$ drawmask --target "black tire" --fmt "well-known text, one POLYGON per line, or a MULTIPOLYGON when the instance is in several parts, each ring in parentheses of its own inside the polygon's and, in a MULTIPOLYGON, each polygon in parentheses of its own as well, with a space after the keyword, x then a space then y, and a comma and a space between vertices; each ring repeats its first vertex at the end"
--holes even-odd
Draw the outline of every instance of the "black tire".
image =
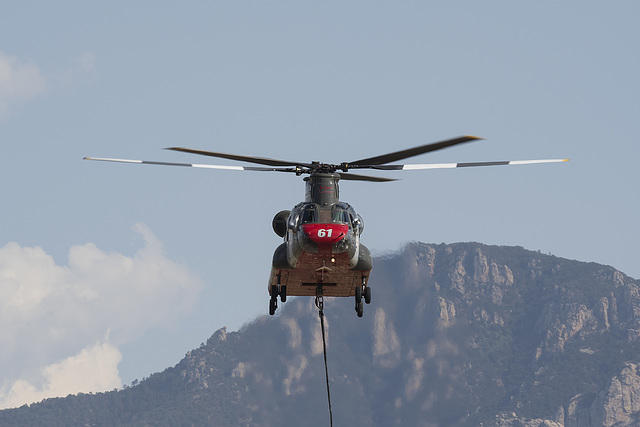
POLYGON ((276 301, 272 300, 270 300, 269 303, 269 314, 273 316, 274 315, 277 308, 277 306, 276 301))
POLYGON ((275 301, 274 302, 277 300, 278 292, 277 287, 276 285, 272 285, 271 288, 270 297, 271 295, 271 301, 275 301))
POLYGON ((362 301, 360 301, 357 305, 356 309, 358 318, 359 317, 363 317, 363 314, 364 306, 362 301))
POLYGON ((283 303, 286 301, 287 294, 286 293, 286 289, 287 289, 286 285, 281 285, 280 288, 280 298, 283 303))
POLYGON ((360 302, 362 299, 362 288, 359 286, 357 286, 355 290, 355 296, 356 304, 360 302))
POLYGON ((367 286, 365 289, 364 294, 364 299, 366 304, 370 304, 371 300, 371 288, 367 286))

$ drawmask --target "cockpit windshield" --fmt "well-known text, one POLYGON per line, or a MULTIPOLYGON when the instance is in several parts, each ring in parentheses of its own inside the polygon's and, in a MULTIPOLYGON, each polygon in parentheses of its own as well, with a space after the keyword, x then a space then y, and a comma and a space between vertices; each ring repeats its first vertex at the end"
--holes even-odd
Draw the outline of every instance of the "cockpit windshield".
POLYGON ((313 205, 309 205, 304 208, 301 218, 301 222, 302 224, 309 223, 316 223, 318 214, 317 210, 317 206, 313 205))
POLYGON ((357 215, 351 206, 345 203, 340 203, 329 207, 319 206, 314 203, 307 203, 299 207, 298 216, 300 224, 317 223, 332 223, 352 225, 357 225, 357 215))
POLYGON ((334 223, 338 223, 349 224, 350 220, 348 212, 344 209, 338 206, 334 206, 332 209, 332 222, 334 223))

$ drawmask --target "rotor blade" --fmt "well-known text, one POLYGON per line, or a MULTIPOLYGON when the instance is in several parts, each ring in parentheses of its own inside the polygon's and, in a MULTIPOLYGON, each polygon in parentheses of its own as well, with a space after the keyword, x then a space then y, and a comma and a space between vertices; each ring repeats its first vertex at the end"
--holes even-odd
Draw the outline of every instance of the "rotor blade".
POLYGON ((355 174, 347 173, 340 173, 340 179, 343 180, 359 181, 378 182, 384 182, 397 181, 397 179, 380 177, 355 174))
POLYGON ((295 166, 312 167, 312 164, 301 162, 295 162, 252 156, 237 155, 193 149, 178 147, 170 147, 169 150, 184 152, 194 154, 223 158, 236 161, 241 161, 270 166, 295 166))
POLYGON ((349 167, 353 167, 366 168, 371 165, 381 165, 426 153, 438 150, 452 146, 472 141, 484 139, 474 136, 462 136, 456 138, 420 146, 387 154, 347 163, 349 167))
POLYGON ((551 163, 566 162, 570 159, 545 159, 541 160, 529 160, 507 161, 474 162, 458 163, 419 164, 395 165, 386 165, 370 166, 370 168, 378 170, 415 170, 438 169, 458 168, 469 167, 491 166, 508 165, 521 165, 530 164, 551 163))
POLYGON ((296 169, 292 168, 271 168, 251 167, 235 166, 221 165, 199 164, 178 163, 172 162, 147 161, 141 160, 117 159, 110 158, 106 158, 84 157, 84 160, 88 160, 125 163, 161 165, 189 167, 211 169, 250 171, 265 171, 288 172, 296 172, 296 169))

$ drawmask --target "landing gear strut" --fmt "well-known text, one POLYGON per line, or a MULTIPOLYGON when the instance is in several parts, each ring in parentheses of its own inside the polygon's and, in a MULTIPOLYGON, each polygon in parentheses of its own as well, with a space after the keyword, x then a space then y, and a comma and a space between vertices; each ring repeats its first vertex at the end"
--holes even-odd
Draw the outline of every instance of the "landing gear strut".
POLYGON ((362 276, 362 285, 355 287, 355 310, 358 317, 362 317, 364 308, 363 299, 364 295, 364 303, 370 304, 371 300, 371 288, 366 285, 366 280, 365 276, 362 276))
POLYGON ((278 306, 277 302, 277 298, 279 295, 282 303, 286 302, 286 285, 281 285, 280 282, 281 277, 279 274, 277 277, 277 285, 272 285, 270 288, 269 315, 274 315, 276 311, 278 306))

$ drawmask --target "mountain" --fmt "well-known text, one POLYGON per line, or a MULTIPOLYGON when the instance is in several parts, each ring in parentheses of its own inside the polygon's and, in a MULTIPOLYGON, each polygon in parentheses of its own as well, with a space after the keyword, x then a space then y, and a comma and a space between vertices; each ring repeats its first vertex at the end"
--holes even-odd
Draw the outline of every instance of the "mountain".
MULTIPOLYGON (((396 254, 375 259, 371 282, 373 298, 362 319, 356 317, 352 299, 325 298, 324 310, 327 325, 328 359, 334 424, 360 426, 483 426, 571 427, 640 425, 640 283, 611 267, 569 260, 513 247, 501 247, 470 243, 432 245, 413 242, 396 254)), ((123 390, 58 398, 19 408, 0 411, 0 426, 179 426, 202 425, 227 426, 272 426, 329 425, 320 323, 313 298, 290 298, 273 317, 263 315, 237 332, 217 331, 199 348, 191 351, 175 366, 123 390)))

